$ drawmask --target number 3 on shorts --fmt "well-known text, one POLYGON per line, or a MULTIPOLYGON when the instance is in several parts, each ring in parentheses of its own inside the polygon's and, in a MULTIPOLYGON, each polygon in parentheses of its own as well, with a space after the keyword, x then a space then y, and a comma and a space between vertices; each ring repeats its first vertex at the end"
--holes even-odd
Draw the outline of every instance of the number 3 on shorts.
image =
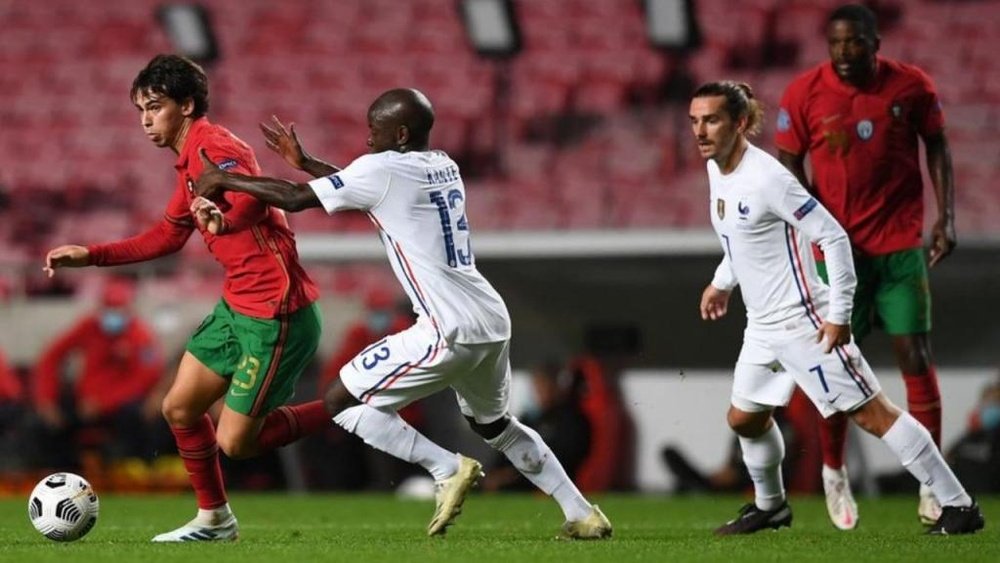
POLYGON ((367 355, 361 358, 361 362, 364 369, 369 370, 373 369, 380 361, 388 359, 390 355, 390 350, 387 346, 383 346, 376 349, 367 355))

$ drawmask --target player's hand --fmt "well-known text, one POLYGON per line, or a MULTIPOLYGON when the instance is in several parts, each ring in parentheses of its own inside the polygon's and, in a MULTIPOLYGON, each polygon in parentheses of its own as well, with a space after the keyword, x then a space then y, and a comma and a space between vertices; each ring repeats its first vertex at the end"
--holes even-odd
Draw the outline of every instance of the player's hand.
POLYGON ((89 252, 86 247, 77 245, 64 245, 51 250, 47 253, 43 270, 50 278, 55 274, 55 269, 69 267, 83 267, 89 265, 89 252))
POLYGON ((271 124, 259 123, 260 128, 264 136, 267 147, 279 155, 290 165, 299 170, 303 170, 308 157, 301 145, 294 128, 294 123, 290 123, 288 129, 277 117, 272 115, 271 124))
POLYGON ((195 183, 195 187, 194 191, 196 195, 209 199, 214 199, 225 189, 224 184, 227 173, 214 164, 208 157, 204 148, 200 148, 199 154, 203 167, 203 171, 195 183))
POLYGON ((190 211, 199 225, 214 235, 218 235, 223 229, 224 215, 215 203, 203 197, 197 197, 191 202, 190 211))
POLYGON ((817 334, 816 342, 824 342, 824 353, 830 353, 835 347, 845 345, 849 343, 851 339, 851 331, 849 325, 840 325, 824 321, 817 334))
POLYGON ((704 290, 701 298, 700 307, 701 316, 703 320, 717 320, 725 316, 728 310, 728 301, 732 292, 719 289, 710 284, 704 290))
POLYGON ((933 267, 938 263, 951 254, 957 244, 957 240, 954 226, 954 222, 946 219, 939 219, 933 226, 931 232, 931 246, 929 250, 929 267, 933 267))

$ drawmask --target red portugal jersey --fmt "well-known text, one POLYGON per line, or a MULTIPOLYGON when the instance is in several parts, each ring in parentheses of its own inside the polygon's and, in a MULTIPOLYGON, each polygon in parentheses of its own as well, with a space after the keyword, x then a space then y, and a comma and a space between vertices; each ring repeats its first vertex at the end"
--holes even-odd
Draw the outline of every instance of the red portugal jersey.
POLYGON ((797 77, 788 87, 783 96, 777 122, 776 144, 782 150, 797 155, 808 154, 812 170, 812 190, 848 233, 855 249, 867 255, 879 255, 922 246, 923 214, 923 189, 919 164, 918 137, 934 136, 943 130, 944 122, 939 100, 929 77, 917 67, 878 57, 875 85, 863 91, 840 81, 830 63, 825 62, 797 77))
POLYGON ((175 252, 183 246, 193 231, 198 228, 210 252, 225 269, 223 298, 237 312, 252 317, 269 318, 293 312, 318 298, 318 289, 300 265, 294 238, 283 211, 273 208, 246 194, 227 192, 216 202, 225 216, 224 229, 216 236, 198 226, 189 209, 194 196, 193 187, 203 168, 198 151, 204 147, 210 159, 222 169, 248 175, 260 175, 260 169, 251 148, 224 128, 213 124, 203 117, 192 124, 176 164, 177 178, 175 189, 162 220, 146 233, 122 241, 89 246, 91 264, 106 266, 144 261, 175 252))

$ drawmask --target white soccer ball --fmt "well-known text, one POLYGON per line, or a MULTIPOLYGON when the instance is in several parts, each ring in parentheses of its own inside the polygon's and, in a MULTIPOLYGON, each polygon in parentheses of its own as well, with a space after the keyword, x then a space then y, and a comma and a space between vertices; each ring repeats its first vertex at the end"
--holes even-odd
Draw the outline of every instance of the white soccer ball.
POLYGON ((29 498, 28 506, 29 518, 36 529, 49 539, 62 542, 74 541, 86 535, 94 526, 97 520, 99 505, 98 497, 89 483, 81 476, 71 473, 60 472, 47 476, 36 485, 29 498))

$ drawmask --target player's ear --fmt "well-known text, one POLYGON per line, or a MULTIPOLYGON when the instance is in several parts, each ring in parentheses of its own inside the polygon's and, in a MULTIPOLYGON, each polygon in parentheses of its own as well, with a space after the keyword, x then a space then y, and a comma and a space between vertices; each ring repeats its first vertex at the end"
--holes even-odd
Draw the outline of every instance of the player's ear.
POLYGON ((396 138, 397 145, 401 145, 400 146, 408 144, 410 137, 410 132, 408 126, 404 125, 400 125, 397 129, 396 138))
POLYGON ((186 117, 192 117, 195 107, 195 103, 193 98, 187 98, 180 103, 181 110, 182 114, 186 117))
POLYGON ((876 35, 873 40, 873 54, 878 52, 880 48, 881 40, 880 36, 876 35))
POLYGON ((744 115, 740 118, 737 123, 737 129, 740 134, 746 134, 749 122, 749 116, 744 115))

